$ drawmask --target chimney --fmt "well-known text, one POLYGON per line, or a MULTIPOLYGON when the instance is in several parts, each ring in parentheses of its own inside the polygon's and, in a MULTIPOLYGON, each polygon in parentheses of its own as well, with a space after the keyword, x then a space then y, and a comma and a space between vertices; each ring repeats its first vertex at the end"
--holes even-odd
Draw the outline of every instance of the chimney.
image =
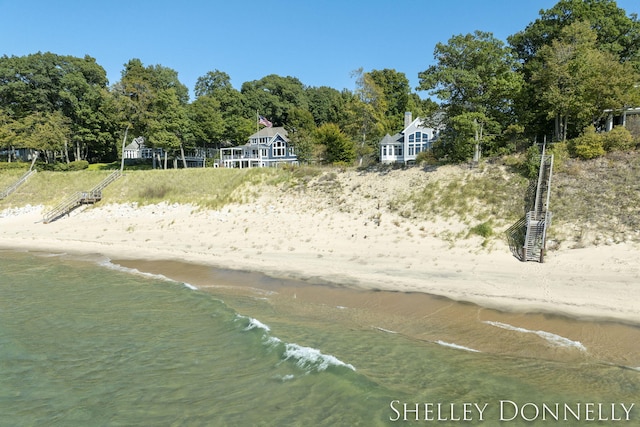
POLYGON ((412 122, 412 112, 405 112, 404 117, 404 129, 406 129, 412 122))

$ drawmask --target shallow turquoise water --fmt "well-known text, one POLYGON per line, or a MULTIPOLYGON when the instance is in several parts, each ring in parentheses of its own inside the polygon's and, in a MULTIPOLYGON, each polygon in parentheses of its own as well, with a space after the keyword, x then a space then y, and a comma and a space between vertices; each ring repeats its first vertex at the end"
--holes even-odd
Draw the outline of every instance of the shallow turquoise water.
MULTIPOLYGON (((574 364, 492 355, 417 340, 387 331, 359 328, 330 317, 325 319, 274 310, 267 298, 219 295, 161 277, 118 270, 108 262, 0 251, 0 426, 251 426, 365 426, 406 424, 423 425, 532 425, 523 418, 533 418, 541 404, 567 403, 575 410, 577 403, 603 403, 607 420, 589 425, 609 425, 612 417, 624 416, 622 405, 633 405, 627 425, 640 425, 640 371, 589 362, 574 364), (500 401, 512 401, 524 412, 507 421, 514 406, 505 402, 500 413, 500 401), (487 405, 482 420, 472 404, 487 405), (435 418, 437 403, 441 403, 441 421, 424 419, 435 418), (470 421, 450 420, 469 416, 470 421), (470 404, 465 416, 464 403, 470 404)), ((533 425, 559 424, 539 414, 533 425)), ((585 425, 570 417, 560 425, 585 425)))

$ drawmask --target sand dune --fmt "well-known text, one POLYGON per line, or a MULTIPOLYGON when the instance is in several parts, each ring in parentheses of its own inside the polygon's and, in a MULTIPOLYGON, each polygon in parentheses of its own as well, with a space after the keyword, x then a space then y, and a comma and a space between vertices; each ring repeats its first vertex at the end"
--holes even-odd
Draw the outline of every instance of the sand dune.
POLYGON ((43 225, 41 205, 0 211, 0 247, 72 253, 99 253, 117 259, 171 259, 235 269, 260 271, 271 275, 364 288, 424 292, 505 310, 562 313, 580 317, 620 320, 640 324, 640 250, 630 243, 577 249, 563 249, 549 252, 545 263, 522 263, 513 257, 505 243, 498 239, 487 249, 482 247, 480 238, 450 239, 467 225, 448 219, 406 219, 388 208, 388 203, 411 182, 418 186, 430 179, 446 179, 447 169, 428 175, 417 169, 411 171, 390 171, 379 177, 350 172, 312 188, 282 191, 275 187, 266 187, 263 193, 247 203, 229 205, 219 210, 207 210, 191 205, 172 205, 164 203, 143 206, 105 203, 75 211, 70 216, 43 225))

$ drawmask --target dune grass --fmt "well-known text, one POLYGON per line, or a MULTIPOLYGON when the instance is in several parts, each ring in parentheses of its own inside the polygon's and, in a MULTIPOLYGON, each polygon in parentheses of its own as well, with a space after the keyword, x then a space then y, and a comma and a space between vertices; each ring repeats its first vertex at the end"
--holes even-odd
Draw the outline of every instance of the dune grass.
MULTIPOLYGON (((604 157, 589 161, 565 160, 553 175, 551 193, 551 210, 554 214, 550 237, 559 241, 582 241, 587 244, 609 241, 640 241, 640 216, 637 211, 640 204, 640 152, 632 151, 625 153, 611 153, 604 157)), ((321 186, 323 194, 340 199, 344 190, 338 183, 336 169, 321 167, 296 167, 292 168, 215 169, 125 170, 125 174, 105 189, 103 195, 106 203, 187 203, 206 208, 217 209, 227 204, 248 202, 259 194, 261 185, 278 185, 281 191, 296 191, 309 185, 321 186)), ((478 168, 444 175, 415 187, 408 182, 406 191, 393 198, 387 207, 405 218, 438 219, 453 219, 468 225, 467 232, 489 238, 499 235, 514 222, 523 216, 528 180, 507 165, 496 162, 483 164, 478 168)), ((51 207, 75 192, 90 190, 112 172, 102 167, 88 170, 69 172, 39 172, 33 176, 14 193, 0 202, 0 209, 40 204, 51 207)), ((0 169, 0 185, 4 188, 17 180, 25 171, 20 169, 0 169)), ((376 173, 371 179, 385 179, 376 173)))
POLYGON ((481 169, 467 171, 462 174, 451 176, 448 180, 432 181, 402 197, 397 198, 392 207, 400 211, 402 216, 415 216, 427 218, 439 217, 445 219, 454 217, 468 223, 484 222, 491 219, 500 223, 508 222, 516 219, 524 213, 524 194, 528 180, 518 174, 508 173, 502 168, 495 166, 485 166, 481 169))
MULTIPOLYGON (((56 204, 74 192, 90 190, 108 176, 111 171, 85 171, 59 172, 41 171, 32 176, 12 194, 7 199, 0 201, 0 209, 15 206, 23 206, 28 204, 35 205, 41 204, 47 206, 51 206, 56 204)), ((8 181, 15 182, 24 172, 11 176, 15 172, 11 171, 0 171, 0 183, 8 181)))

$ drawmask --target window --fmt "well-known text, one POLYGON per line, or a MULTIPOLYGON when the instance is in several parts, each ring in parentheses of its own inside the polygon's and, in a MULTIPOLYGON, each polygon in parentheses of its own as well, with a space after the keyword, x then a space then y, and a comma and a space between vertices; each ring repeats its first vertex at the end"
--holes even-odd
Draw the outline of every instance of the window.
POLYGON ((272 148, 272 153, 273 157, 284 157, 285 155, 285 144, 283 141, 279 140, 273 143, 272 148))
POLYGON ((415 135, 415 141, 417 142, 421 142, 421 134, 420 132, 416 132, 415 135))
POLYGON ((387 146, 383 146, 382 149, 382 155, 385 156, 387 155, 387 146))
POLYGON ((415 137, 414 134, 410 134, 412 135, 409 135, 409 143, 413 143, 415 141, 415 137))

